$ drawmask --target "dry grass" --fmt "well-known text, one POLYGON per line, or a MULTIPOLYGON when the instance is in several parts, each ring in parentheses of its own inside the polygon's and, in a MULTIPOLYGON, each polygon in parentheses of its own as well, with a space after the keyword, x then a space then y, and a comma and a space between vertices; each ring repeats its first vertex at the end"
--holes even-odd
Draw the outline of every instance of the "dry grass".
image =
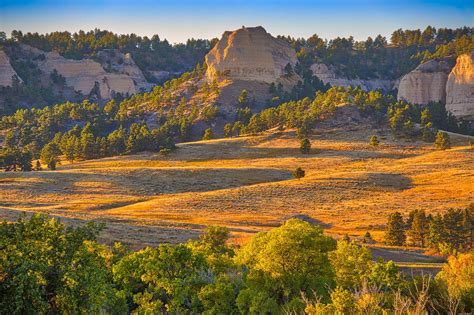
POLYGON ((380 240, 387 215, 393 211, 409 212, 414 209, 424 209, 430 213, 437 213, 451 207, 462 207, 474 201, 474 151, 462 140, 453 139, 456 146, 448 151, 436 151, 429 145, 419 142, 395 141, 388 132, 371 130, 367 125, 342 129, 321 127, 312 138, 314 153, 305 156, 299 153, 299 143, 293 132, 269 133, 259 136, 180 144, 178 150, 166 157, 150 153, 88 161, 61 166, 54 172, 0 173, 0 215, 11 220, 21 210, 45 212, 70 219, 98 219, 112 224, 105 238, 122 240, 137 247, 158 242, 177 242, 193 237, 206 225, 213 224, 225 225, 231 228, 235 242, 242 242, 254 232, 277 226, 282 220, 297 216, 309 217, 323 224, 331 234, 363 235, 368 229, 375 238, 380 240), (368 140, 375 132, 382 140, 382 145, 376 149, 368 146, 368 140), (298 180, 292 178, 290 172, 298 166, 306 170, 306 177, 298 180))

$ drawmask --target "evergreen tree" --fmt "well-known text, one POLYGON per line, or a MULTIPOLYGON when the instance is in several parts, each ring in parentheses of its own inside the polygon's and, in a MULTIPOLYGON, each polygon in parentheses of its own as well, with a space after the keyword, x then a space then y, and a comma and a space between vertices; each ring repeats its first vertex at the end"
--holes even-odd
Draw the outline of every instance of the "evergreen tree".
POLYGON ((436 138, 434 143, 436 148, 441 150, 445 150, 451 148, 450 138, 448 134, 444 132, 438 131, 436 135, 436 138))
POLYGON ((228 124, 224 125, 224 136, 227 138, 232 137, 232 133, 233 127, 231 123, 226 123, 228 124))
POLYGON ((300 143, 300 152, 303 154, 309 154, 311 150, 311 144, 309 140, 310 139, 304 138, 306 139, 302 139, 300 143))
POLYGON ((413 212, 411 224, 407 233, 411 240, 411 242, 414 246, 425 247, 427 238, 429 233, 429 221, 425 213, 425 211, 421 210, 414 210, 413 212))
POLYGON ((249 98, 248 93, 246 89, 243 89, 238 99, 239 105, 242 108, 248 107, 250 105, 249 102, 249 98))
POLYGON ((370 139, 370 145, 375 147, 379 145, 380 143, 380 142, 376 135, 372 135, 370 139))
POLYGON ((28 151, 26 151, 20 153, 18 162, 21 171, 32 171, 32 153, 28 151))
POLYGON ((54 170, 56 169, 56 165, 59 160, 59 156, 61 153, 60 149, 56 142, 50 142, 43 147, 40 157, 42 162, 43 163, 47 165, 49 169, 54 170))
POLYGON ((402 216, 399 212, 395 212, 390 215, 388 220, 386 233, 385 234, 385 241, 388 245, 401 246, 405 244, 406 237, 405 232, 405 223, 402 216))
POLYGON ((207 128, 204 132, 203 135, 202 140, 209 140, 214 138, 213 130, 211 128, 207 128))

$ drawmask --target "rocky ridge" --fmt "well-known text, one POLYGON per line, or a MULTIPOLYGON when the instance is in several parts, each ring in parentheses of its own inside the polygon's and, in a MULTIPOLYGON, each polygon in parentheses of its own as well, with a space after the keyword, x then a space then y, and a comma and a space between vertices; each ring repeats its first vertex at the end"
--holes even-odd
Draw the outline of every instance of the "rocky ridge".
POLYGON ((474 53, 469 54, 464 54, 459 56, 455 65, 448 77, 446 87, 446 108, 457 117, 467 120, 474 121, 474 53))
POLYGON ((101 99, 108 99, 112 98, 114 93, 120 93, 124 95, 130 95, 138 92, 142 89, 146 89, 148 85, 140 69, 134 63, 131 57, 124 58, 123 64, 119 67, 112 63, 113 65, 108 73, 100 63, 91 59, 86 59, 76 60, 64 58, 56 52, 45 52, 27 45, 21 44, 22 48, 32 54, 38 56, 44 55, 44 58, 37 58, 36 62, 38 67, 46 76, 55 70, 65 78, 66 85, 80 92, 84 95, 89 95, 97 82, 101 99))
POLYGON ((289 74, 284 68, 289 64, 293 69, 297 62, 296 52, 286 41, 275 38, 264 30, 260 25, 259 27, 246 27, 233 31, 228 31, 224 33, 219 41, 210 52, 206 55, 205 60, 207 67, 206 74, 207 80, 222 79, 264 82, 269 83, 279 81, 283 84, 287 84, 296 83, 299 77, 293 73, 289 74))
POLYGON ((446 84, 448 77, 448 75, 452 67, 452 64, 446 60, 431 60, 420 65, 414 70, 402 77, 398 89, 397 100, 404 100, 411 103, 418 104, 426 104, 430 102, 445 102, 446 96, 446 84))

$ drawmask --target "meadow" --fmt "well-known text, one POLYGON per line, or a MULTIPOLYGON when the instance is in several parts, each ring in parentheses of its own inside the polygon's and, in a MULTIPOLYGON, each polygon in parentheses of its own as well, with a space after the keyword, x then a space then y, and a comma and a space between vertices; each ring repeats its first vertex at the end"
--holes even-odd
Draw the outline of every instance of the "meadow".
POLYGON ((389 213, 399 211, 405 214, 414 209, 422 209, 432 214, 442 212, 451 207, 463 207, 474 201, 474 152, 465 137, 451 136, 453 148, 445 151, 438 151, 430 144, 419 141, 396 139, 387 129, 373 129, 368 123, 343 127, 321 124, 311 136, 312 149, 310 154, 300 154, 298 141, 293 130, 281 132, 274 130, 259 135, 179 144, 177 150, 165 156, 155 153, 146 153, 63 164, 55 171, 0 173, 0 216, 12 221, 22 212, 42 212, 60 218, 67 223, 80 224, 84 220, 93 219, 108 224, 102 240, 108 243, 120 241, 134 248, 163 243, 177 243, 196 237, 208 225, 220 225, 230 228, 232 243, 242 243, 256 232, 278 226, 287 218, 299 218, 322 225, 328 234, 338 237, 346 234, 357 239, 368 230, 376 241, 382 241, 384 227, 389 213), (293 178, 292 171, 297 167, 304 168, 306 176, 300 179, 293 178), (382 142, 378 147, 371 147, 368 140, 374 133, 382 142))

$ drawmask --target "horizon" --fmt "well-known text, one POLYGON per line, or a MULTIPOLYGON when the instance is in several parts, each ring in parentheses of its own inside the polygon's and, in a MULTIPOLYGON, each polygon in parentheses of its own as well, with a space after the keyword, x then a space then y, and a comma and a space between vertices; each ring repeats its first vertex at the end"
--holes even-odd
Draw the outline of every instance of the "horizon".
POLYGON ((188 38, 205 39, 220 38, 223 32, 237 29, 243 26, 249 27, 262 26, 274 36, 279 35, 305 39, 314 34, 326 39, 353 36, 356 41, 366 40, 369 36, 373 38, 379 34, 389 39, 392 32, 398 29, 424 29, 429 25, 438 28, 456 28, 474 25, 474 4, 468 1, 458 1, 453 3, 448 1, 401 1, 397 3, 384 3, 384 1, 363 1, 356 3, 349 1, 317 1, 297 0, 290 4, 280 1, 256 1, 250 4, 243 1, 233 0, 223 4, 213 0, 208 0, 197 3, 187 0, 175 4, 170 1, 144 1, 138 4, 131 5, 122 0, 113 2, 108 0, 96 2, 88 0, 77 4, 72 1, 37 1, 31 0, 20 3, 10 0, 4 0, 0 5, 0 31, 5 31, 8 36, 12 30, 20 30, 24 33, 49 33, 57 31, 68 31, 72 33, 82 30, 87 32, 96 28, 119 34, 127 34, 134 33, 142 37, 156 34, 174 44, 185 43, 188 38), (204 15, 210 15, 214 19, 204 19, 204 15))

